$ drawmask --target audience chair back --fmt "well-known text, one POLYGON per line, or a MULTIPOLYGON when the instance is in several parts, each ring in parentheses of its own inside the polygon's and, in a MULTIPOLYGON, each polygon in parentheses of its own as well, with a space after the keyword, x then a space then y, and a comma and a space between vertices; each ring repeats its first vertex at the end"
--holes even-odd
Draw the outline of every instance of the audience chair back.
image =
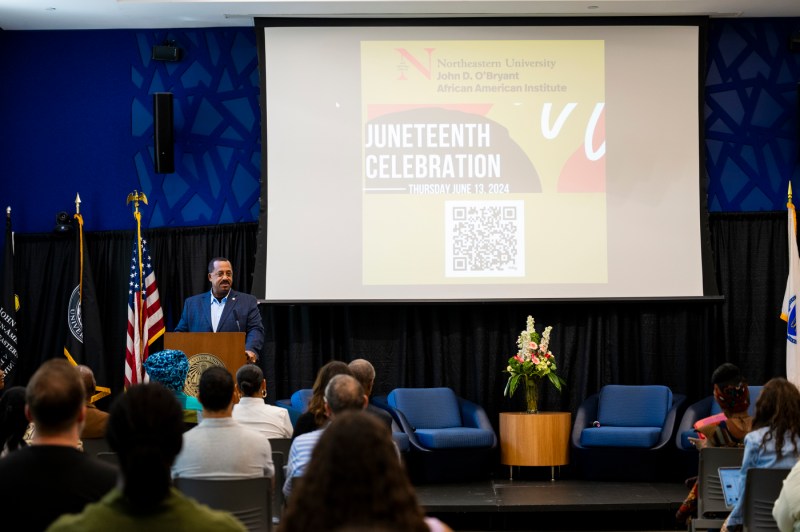
POLYGON ((271 509, 272 491, 271 487, 272 479, 268 477, 216 480, 178 477, 173 480, 176 488, 186 495, 212 508, 229 512, 235 517, 251 532, 270 532, 272 527, 272 514, 271 509))
POLYGON ((110 452, 111 450, 107 440, 104 438, 93 438, 89 439, 82 439, 82 444, 84 452, 88 455, 93 457, 97 457, 99 453, 110 452))
POLYGON ((790 470, 784 469, 751 468, 747 470, 743 506, 743 523, 745 532, 778 532, 777 524, 772 515, 773 506, 780 493, 783 483, 790 470))
POLYGON ((104 452, 97 452, 96 457, 100 460, 105 462, 108 464, 118 468, 120 467, 119 458, 116 452, 110 451, 104 452))
POLYGON ((743 456, 743 448, 718 448, 711 447, 701 449, 699 455, 697 505, 698 517, 691 521, 691 530, 720 529, 724 521, 724 517, 731 511, 726 506, 718 471, 720 467, 737 467, 741 465, 743 456))
POLYGON ((286 467, 291 446, 292 438, 270 438, 275 473, 274 478, 274 484, 277 489, 273 489, 272 505, 273 522, 279 522, 285 502, 282 489, 286 476, 286 467))

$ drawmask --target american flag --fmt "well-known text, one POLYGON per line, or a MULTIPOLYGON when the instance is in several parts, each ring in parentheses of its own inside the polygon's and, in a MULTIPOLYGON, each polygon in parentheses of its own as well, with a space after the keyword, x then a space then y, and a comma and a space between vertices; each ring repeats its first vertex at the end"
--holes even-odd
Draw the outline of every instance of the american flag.
POLYGON ((165 332, 163 314, 151 258, 147 248, 146 240, 138 238, 134 240, 130 271, 127 338, 125 376, 125 388, 144 381, 145 374, 143 368, 143 363, 149 355, 149 346, 165 332), (141 254, 142 260, 140 261, 140 247, 141 242, 141 254), (140 282, 143 276, 144 283, 140 282))

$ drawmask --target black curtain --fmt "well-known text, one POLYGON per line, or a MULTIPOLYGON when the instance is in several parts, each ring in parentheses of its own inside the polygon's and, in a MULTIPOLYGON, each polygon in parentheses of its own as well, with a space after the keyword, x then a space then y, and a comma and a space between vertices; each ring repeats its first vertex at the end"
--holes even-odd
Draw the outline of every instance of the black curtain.
MULTIPOLYGON (((318 367, 332 359, 368 358, 377 369, 375 394, 385 394, 397 387, 450 386, 460 395, 483 405, 496 424, 499 411, 524 409, 521 390, 513 399, 503 398, 506 360, 516 352, 515 340, 530 313, 540 326, 554 326, 551 343, 560 374, 568 382, 561 395, 545 382, 541 404, 544 409, 575 412, 581 401, 605 384, 664 384, 694 400, 710 394, 710 373, 725 360, 739 365, 752 383, 761 384, 773 376, 785 375, 785 326, 779 317, 787 271, 786 213, 742 214, 712 214, 709 220, 717 281, 724 300, 665 301, 457 303, 447 304, 343 304, 261 305, 267 340, 261 363, 267 376, 270 400, 288 396, 296 389, 311 386, 318 367)), ((233 262, 236 289, 250 291, 255 258, 257 225, 249 223, 206 227, 157 229, 146 231, 169 331, 177 324, 185 297, 208 289, 206 264, 213 256, 226 256, 233 262)), ((20 299, 20 363, 16 382, 24 383, 43 360, 61 355, 65 333, 66 283, 63 278, 71 255, 72 240, 55 234, 17 235, 15 265, 20 299)), ((87 233, 97 290, 103 311, 104 338, 112 391, 122 390, 125 344, 128 262, 131 257, 133 231, 87 233)))

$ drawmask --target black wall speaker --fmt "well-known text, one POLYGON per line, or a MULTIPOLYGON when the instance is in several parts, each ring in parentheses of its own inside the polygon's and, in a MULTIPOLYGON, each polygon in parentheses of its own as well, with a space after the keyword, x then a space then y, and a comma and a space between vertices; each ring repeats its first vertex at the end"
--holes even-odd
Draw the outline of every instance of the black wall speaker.
POLYGON ((182 58, 181 49, 171 45, 157 45, 152 47, 152 59, 163 61, 178 61, 182 58))
POLYGON ((795 32, 790 38, 789 43, 789 47, 790 51, 795 53, 800 52, 800 32, 795 32))
POLYGON ((173 127, 173 93, 153 93, 153 100, 154 130, 154 162, 155 172, 161 174, 174 173, 174 150, 173 127))

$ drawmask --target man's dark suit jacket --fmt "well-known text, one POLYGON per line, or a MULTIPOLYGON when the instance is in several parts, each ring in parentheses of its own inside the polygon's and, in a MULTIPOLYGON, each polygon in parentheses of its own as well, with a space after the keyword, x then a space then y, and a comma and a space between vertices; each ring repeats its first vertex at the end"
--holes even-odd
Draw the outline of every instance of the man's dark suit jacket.
MULTIPOLYGON (((251 295, 231 290, 219 321, 217 332, 246 332, 245 350, 254 352, 260 356, 264 341, 264 329, 256 298, 251 295)), ((180 321, 176 327, 174 332, 212 332, 210 303, 211 293, 210 291, 187 298, 184 305, 180 321)))

